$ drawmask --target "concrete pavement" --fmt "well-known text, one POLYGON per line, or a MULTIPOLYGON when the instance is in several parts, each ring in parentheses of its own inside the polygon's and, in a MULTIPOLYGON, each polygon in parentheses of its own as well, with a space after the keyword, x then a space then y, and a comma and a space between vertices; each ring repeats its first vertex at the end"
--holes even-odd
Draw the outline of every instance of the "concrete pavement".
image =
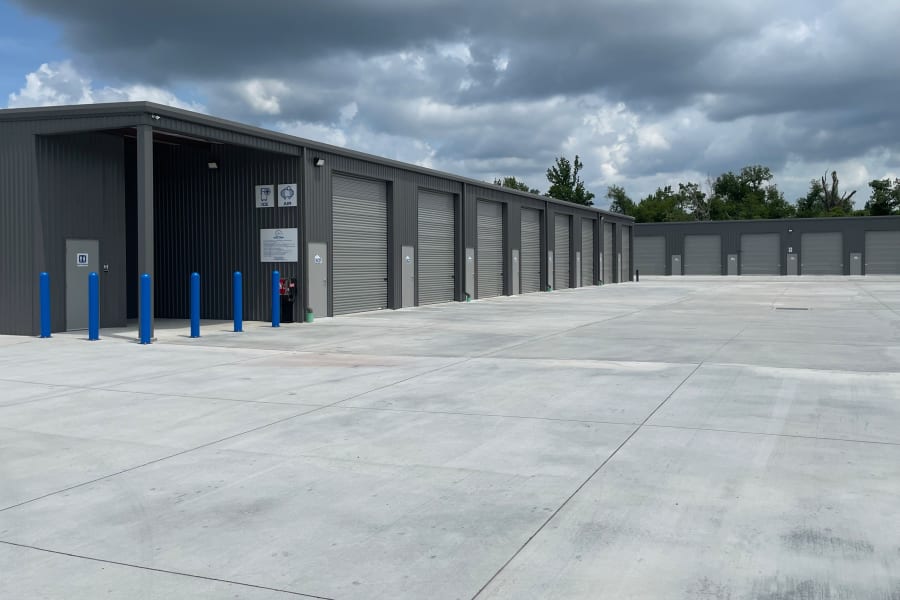
POLYGON ((161 324, 156 345, 140 347, 131 331, 104 331, 101 342, 87 342, 83 333, 57 334, 50 340, 0 336, 0 598, 464 598, 630 598, 800 600, 900 599, 900 284, 898 278, 659 278, 628 284, 357 315, 273 328, 247 322, 244 335, 231 333, 227 323, 205 323, 200 340, 186 337, 187 323, 161 324))

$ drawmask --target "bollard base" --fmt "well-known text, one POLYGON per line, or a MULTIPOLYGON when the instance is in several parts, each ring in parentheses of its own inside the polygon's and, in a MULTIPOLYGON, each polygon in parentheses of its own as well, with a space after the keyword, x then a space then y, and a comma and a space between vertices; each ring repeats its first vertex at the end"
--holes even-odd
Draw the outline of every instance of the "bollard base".
POLYGON ((313 323, 314 321, 314 315, 313 311, 307 311, 305 315, 305 322, 308 323, 313 323))

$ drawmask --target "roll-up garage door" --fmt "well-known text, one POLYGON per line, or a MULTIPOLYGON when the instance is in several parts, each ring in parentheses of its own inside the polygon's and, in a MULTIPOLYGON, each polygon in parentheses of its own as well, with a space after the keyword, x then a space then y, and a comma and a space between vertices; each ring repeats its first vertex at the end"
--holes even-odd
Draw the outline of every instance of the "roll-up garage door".
POLYGON ((418 300, 420 305, 453 301, 455 297, 455 211, 453 195, 424 191, 420 191, 418 198, 418 242, 417 247, 418 259, 418 300))
POLYGON ((554 266, 554 289, 566 289, 570 287, 570 248, 571 226, 571 218, 567 215, 555 215, 555 222, 554 266))
POLYGON ((612 223, 603 223, 603 283, 608 284, 614 282, 613 273, 614 266, 616 263, 616 258, 613 252, 614 243, 613 236, 613 227, 612 223))
POLYGON ((828 233, 804 233, 801 237, 800 275, 843 275, 843 240, 841 232, 830 232, 828 233))
POLYGON ((635 236, 634 243, 635 268, 642 275, 665 275, 665 267, 666 263, 665 254, 665 236, 635 236))
POLYGON ((865 236, 865 274, 869 275, 884 274, 900 274, 900 231, 866 231, 865 236))
POLYGON ((722 275, 721 258, 721 237, 717 235, 687 235, 684 239, 684 275, 722 275))
POLYGON ((540 291, 541 264, 541 212, 535 209, 521 208, 521 254, 520 259, 521 281, 521 293, 530 293, 540 291))
POLYGON ((477 225, 477 298, 484 298, 498 296, 503 294, 503 228, 502 205, 496 202, 478 201, 477 225))
POLYGON ((631 268, 630 235, 631 227, 621 227, 622 237, 622 281, 631 281, 631 268))
POLYGON ((386 308, 388 293, 387 210, 386 185, 382 182, 339 176, 333 177, 333 313, 337 315, 386 308))
POLYGON ((594 285, 594 221, 590 219, 582 219, 581 256, 581 265, 582 273, 581 280, 583 286, 594 285))
POLYGON ((742 234, 740 241, 740 275, 781 275, 781 270, 780 258, 781 254, 781 236, 777 233, 769 233, 765 234, 742 234))

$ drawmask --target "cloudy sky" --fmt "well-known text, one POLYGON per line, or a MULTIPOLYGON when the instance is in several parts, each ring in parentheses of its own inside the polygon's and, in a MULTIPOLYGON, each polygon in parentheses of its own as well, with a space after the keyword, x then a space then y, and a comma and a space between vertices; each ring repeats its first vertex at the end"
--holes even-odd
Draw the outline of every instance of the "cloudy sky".
POLYGON ((434 0, 357 0, 322 2, 279 0, 157 0, 151 3, 104 0, 0 0, 0 100, 10 107, 145 99, 195 110, 485 180, 511 174, 545 191, 545 169, 560 155, 583 157, 585 179, 603 207, 606 186, 619 183, 635 198, 677 181, 700 180, 750 164, 769 165, 790 201, 804 194, 810 179, 837 168, 845 189, 857 189, 863 203, 868 196, 867 181, 900 173, 900 2, 877 0, 754 0, 512 0, 473 2, 434 0))

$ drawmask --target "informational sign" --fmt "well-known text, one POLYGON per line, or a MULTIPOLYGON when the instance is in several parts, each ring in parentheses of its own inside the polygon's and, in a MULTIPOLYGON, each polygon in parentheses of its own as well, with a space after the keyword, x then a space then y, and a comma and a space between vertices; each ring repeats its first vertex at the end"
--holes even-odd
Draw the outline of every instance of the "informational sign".
POLYGON ((289 184, 279 184, 278 189, 278 207, 292 207, 297 206, 298 197, 297 190, 297 183, 291 183, 289 184))
POLYGON ((255 189, 256 208, 271 208, 275 206, 275 185, 258 185, 255 189))
POLYGON ((285 228, 283 229, 260 229, 260 236, 261 262, 298 262, 298 228, 285 228))
POLYGON ((89 267, 89 253, 76 253, 76 266, 81 267, 89 267))
POLYGON ((317 264, 322 264, 322 258, 320 255, 316 254, 314 257, 314 263, 317 264))

